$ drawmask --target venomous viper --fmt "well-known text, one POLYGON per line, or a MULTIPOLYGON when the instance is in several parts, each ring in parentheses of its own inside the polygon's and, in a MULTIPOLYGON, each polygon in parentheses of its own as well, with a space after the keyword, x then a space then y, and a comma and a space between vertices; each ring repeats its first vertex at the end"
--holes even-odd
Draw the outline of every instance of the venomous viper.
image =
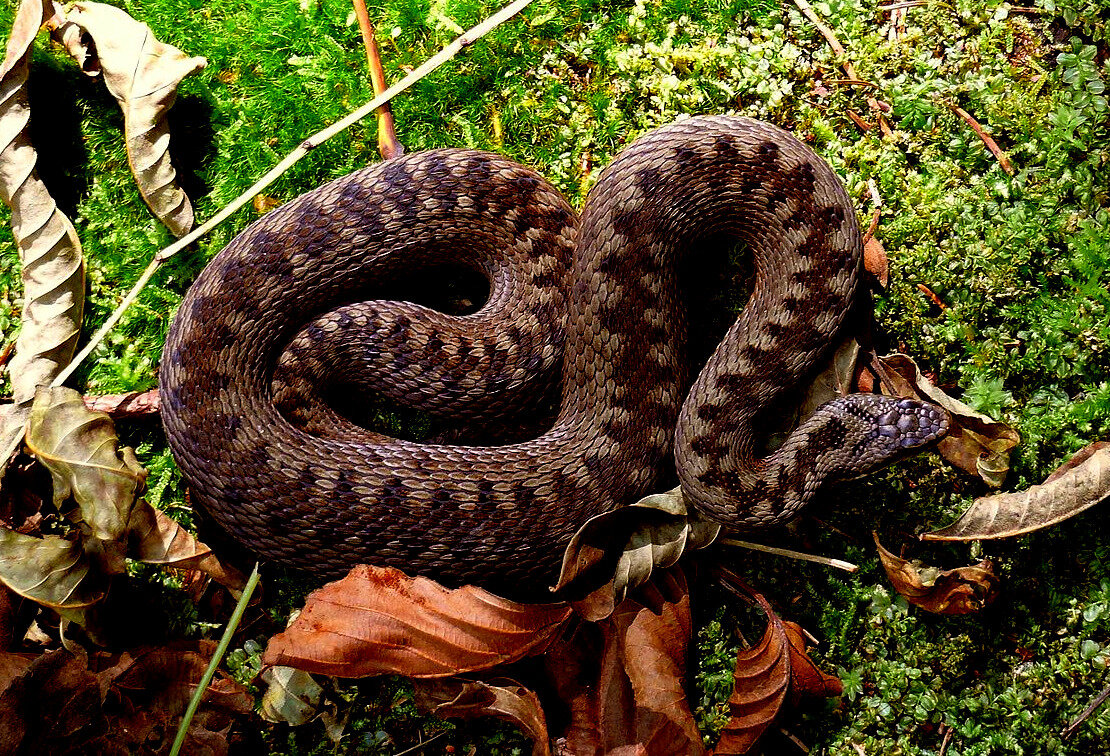
POLYGON ((944 435, 948 421, 944 411, 916 401, 849 394, 823 406, 770 455, 760 458, 760 428, 783 393, 805 379, 835 337, 856 294, 862 246, 852 204, 834 171, 803 144, 777 127, 740 117, 700 117, 672 123, 637 139, 603 172, 578 218, 558 192, 536 173, 497 155, 467 150, 435 150, 392 159, 314 189, 254 223, 214 258, 189 290, 170 329, 160 368, 164 429, 196 502, 236 538, 267 559, 335 578, 359 563, 390 565, 452 584, 475 583, 515 596, 541 597, 553 580, 566 540, 591 516, 632 501, 656 489, 673 458, 686 500, 704 515, 729 527, 755 528, 790 520, 825 480, 855 477, 944 435), (430 413, 478 420, 517 410, 561 366, 561 398, 554 426, 534 439, 503 446, 421 444, 370 433, 331 408, 353 388, 376 391, 430 413), (749 302, 690 388, 685 357, 687 328, 676 282, 676 262, 696 241, 723 234, 746 242, 755 260, 754 288, 749 302), (387 297, 391 281, 449 260, 483 273, 491 286, 487 303, 473 314, 458 317, 387 297))

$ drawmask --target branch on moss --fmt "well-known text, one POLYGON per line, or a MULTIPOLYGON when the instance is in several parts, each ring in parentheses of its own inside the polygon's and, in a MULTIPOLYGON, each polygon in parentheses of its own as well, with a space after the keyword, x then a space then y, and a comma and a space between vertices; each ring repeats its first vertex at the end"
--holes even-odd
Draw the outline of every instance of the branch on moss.
POLYGON ((1014 175, 1014 170, 1006 155, 992 138, 983 128, 973 116, 955 104, 949 103, 948 107, 965 121, 976 133, 996 158, 1004 171, 1009 175, 1014 175))
MULTIPOLYGON (((847 81, 837 80, 829 83, 844 83, 854 86, 869 86, 878 89, 877 85, 862 80, 857 74, 853 64, 848 57, 845 49, 833 32, 823 21, 806 0, 794 0, 795 4, 801 12, 815 27, 825 39, 841 62, 842 67, 848 77, 847 81)), ((885 135, 889 136, 893 133, 884 115, 885 110, 880 102, 873 96, 868 96, 866 99, 871 110, 877 114, 880 128, 885 135)))

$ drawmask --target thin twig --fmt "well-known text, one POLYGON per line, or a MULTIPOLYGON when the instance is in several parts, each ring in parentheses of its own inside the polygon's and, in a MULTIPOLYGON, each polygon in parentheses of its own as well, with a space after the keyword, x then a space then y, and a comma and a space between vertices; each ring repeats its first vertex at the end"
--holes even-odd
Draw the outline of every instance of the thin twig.
POLYGON ((735 546, 785 557, 808 561, 843 570, 852 573, 858 571, 858 566, 847 561, 814 555, 801 552, 758 544, 746 541, 728 538, 717 540, 721 544, 735 546))
POLYGON ((397 753, 395 756, 404 756, 415 753, 439 739, 447 735, 447 731, 439 733, 431 738, 405 750, 397 753))
MULTIPOLYGON (((380 54, 365 2, 365 0, 352 0, 364 46, 374 94, 379 95, 386 89, 384 73, 381 62, 380 54)), ((389 103, 378 109, 378 147, 383 159, 390 159, 404 153, 405 149, 396 136, 394 119, 389 103)))
POLYGON ((514 16, 530 4, 533 0, 515 0, 500 11, 464 33, 397 83, 345 117, 306 139, 250 188, 215 214, 211 219, 187 235, 160 251, 143 272, 136 283, 90 341, 53 380, 52 386, 60 386, 101 342, 135 300, 162 263, 210 231, 248 203, 312 150, 348 128, 387 103, 457 55, 460 51, 514 16))
POLYGON ((804 754, 809 754, 811 751, 798 737, 789 731, 781 727, 778 727, 779 733, 793 744, 804 754))
POLYGON ((1097 696, 1085 710, 1062 731, 1061 735, 1062 739, 1067 740, 1074 736, 1078 729, 1110 696, 1110 685, 1097 696))
POLYGON ((882 6, 878 6, 877 10, 884 11, 891 11, 913 7, 924 6, 928 4, 925 0, 908 0, 905 2, 899 2, 882 6))
POLYGON ((944 733, 939 751, 938 756, 945 756, 954 731, 954 727, 945 727, 944 733))
POLYGON ((89 396, 84 396, 83 400, 86 407, 93 411, 107 413, 112 419, 122 419, 154 415, 160 413, 160 394, 157 388, 142 392, 132 392, 125 394, 120 394, 89 396))
POLYGON ((1014 175, 1014 170, 1005 154, 993 139, 982 127, 975 118, 957 105, 950 103, 949 107, 959 116, 972 128, 996 158, 1003 169, 1008 175, 1014 175))

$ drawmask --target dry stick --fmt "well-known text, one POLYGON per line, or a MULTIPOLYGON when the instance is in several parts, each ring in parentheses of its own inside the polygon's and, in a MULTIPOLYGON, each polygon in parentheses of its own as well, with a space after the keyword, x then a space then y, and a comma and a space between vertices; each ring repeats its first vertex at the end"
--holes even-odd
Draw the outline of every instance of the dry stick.
MULTIPOLYGON (((866 83, 858 77, 853 65, 847 56, 846 50, 832 31, 817 14, 806 0, 794 0, 795 4, 802 13, 818 30, 833 50, 835 55, 842 60, 842 66, 852 86, 859 86, 866 83)), ((882 114, 882 110, 876 98, 869 95, 866 99, 871 109, 879 114, 880 127, 884 134, 890 134, 890 128, 882 114)))
POLYGON ((858 566, 847 561, 819 556, 791 550, 768 546, 746 541, 728 538, 718 539, 720 544, 740 547, 775 555, 809 561, 853 573, 859 570, 858 566))
POLYGON ((163 262, 208 232, 248 203, 309 152, 384 105, 455 56, 462 50, 528 6, 534 0, 516 0, 461 35, 395 85, 340 120, 309 137, 245 192, 218 212, 207 222, 158 253, 144 271, 136 283, 90 341, 57 376, 51 385, 60 386, 76 368, 99 344, 133 302, 163 262))
POLYGON ((938 756, 945 756, 954 731, 954 727, 946 727, 943 736, 938 756))
POLYGON ((1062 731, 1061 736, 1063 740, 1068 740, 1075 734, 1078 729, 1110 696, 1110 687, 1108 687, 1099 694, 1085 710, 1062 731))
MULTIPOLYGON (((379 96, 386 89, 384 73, 381 62, 380 54, 365 2, 365 0, 353 0, 354 7, 366 53, 367 61, 374 93, 379 96)), ((390 105, 386 104, 377 110, 378 122, 378 147, 383 159, 390 159, 404 153, 405 149, 396 136, 394 121, 390 105)))
POLYGON ((982 127, 974 117, 958 106, 953 103, 948 106, 970 126, 994 155, 1005 172, 1009 175, 1014 175, 1014 170, 1005 154, 993 139, 982 127))

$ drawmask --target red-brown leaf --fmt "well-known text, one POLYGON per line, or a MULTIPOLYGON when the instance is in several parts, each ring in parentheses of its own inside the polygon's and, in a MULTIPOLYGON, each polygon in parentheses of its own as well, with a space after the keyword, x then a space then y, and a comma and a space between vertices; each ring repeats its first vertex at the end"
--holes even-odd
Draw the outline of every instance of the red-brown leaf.
POLYGON ((768 626, 760 643, 750 648, 739 650, 734 676, 734 689, 729 701, 731 720, 724 728, 714 754, 746 754, 779 714, 785 705, 791 681, 790 644, 782 622, 765 598, 758 594, 752 595, 768 616, 768 626))
POLYGON ((945 615, 957 615, 977 612, 994 601, 998 594, 999 581, 989 561, 985 560, 979 564, 950 570, 942 570, 898 557, 885 549, 878 540, 877 534, 873 534, 882 564, 896 590, 911 603, 933 613, 945 615))
POLYGON ((289 666, 311 672, 342 677, 362 677, 383 674, 399 674, 416 678, 441 677, 483 670, 543 651, 573 614, 569 604, 524 605, 516 603, 471 586, 451 591, 426 578, 411 578, 395 568, 359 566, 342 579, 311 593, 300 616, 282 633, 272 638, 263 656, 263 664, 289 666))
POLYGON ((572 636, 555 645, 545 659, 560 699, 571 708, 571 719, 560 754, 580 756, 584 754, 646 754, 666 756, 704 753, 704 749, 683 690, 686 654, 691 630, 688 589, 683 572, 673 568, 656 575, 617 608, 613 615, 600 623, 583 623, 572 636))
POLYGON ((427 680, 418 682, 415 689, 418 704, 422 709, 440 717, 474 718, 490 716, 513 723, 533 739, 533 756, 550 756, 549 740, 545 716, 536 694, 532 691, 514 681, 501 679, 488 682, 452 678, 444 680, 427 680))

